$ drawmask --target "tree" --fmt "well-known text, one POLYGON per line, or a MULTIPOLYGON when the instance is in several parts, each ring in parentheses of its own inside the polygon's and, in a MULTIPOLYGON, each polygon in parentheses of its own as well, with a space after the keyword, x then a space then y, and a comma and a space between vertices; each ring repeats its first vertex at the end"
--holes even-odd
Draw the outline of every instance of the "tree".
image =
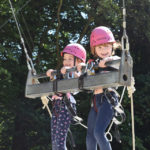
MULTIPOLYGON (((60 68, 61 65, 59 52, 71 41, 81 43, 86 48, 89 58, 91 57, 90 53, 89 40, 90 34, 93 28, 100 25, 110 26, 117 40, 122 38, 122 2, 117 0, 85 0, 87 1, 79 0, 61 0, 57 1, 41 0, 37 1, 33 0, 24 1, 12 0, 12 2, 19 24, 29 55, 32 59, 35 67, 38 73, 44 72, 49 68, 60 68)), ((15 150, 25 149, 26 150, 41 150, 50 149, 50 119, 47 112, 41 109, 42 105, 40 99, 31 100, 24 97, 25 86, 27 73, 26 59, 14 19, 8 1, 1 0, 0 5, 0 86, 0 150, 10 149, 15 150)), ((149 149, 149 135, 148 125, 150 120, 148 119, 150 114, 149 107, 149 75, 150 72, 149 67, 150 63, 149 59, 150 31, 149 25, 150 23, 149 15, 150 11, 150 2, 146 0, 126 0, 127 16, 127 33, 129 37, 130 47, 130 51, 134 61, 134 74, 136 81, 136 91, 134 95, 135 101, 135 120, 136 142, 136 149, 144 150, 149 149)), ((131 149, 131 133, 130 103, 126 92, 123 102, 127 117, 126 122, 119 127, 121 135, 122 143, 118 144, 114 139, 112 145, 114 150, 118 148, 124 150, 131 149)), ((84 123, 86 124, 87 115, 90 106, 89 102, 90 96, 87 96, 87 94, 81 93, 77 98, 79 116, 85 118, 84 123)), ((71 126, 78 149, 85 149, 85 142, 86 130, 78 126, 71 126)))

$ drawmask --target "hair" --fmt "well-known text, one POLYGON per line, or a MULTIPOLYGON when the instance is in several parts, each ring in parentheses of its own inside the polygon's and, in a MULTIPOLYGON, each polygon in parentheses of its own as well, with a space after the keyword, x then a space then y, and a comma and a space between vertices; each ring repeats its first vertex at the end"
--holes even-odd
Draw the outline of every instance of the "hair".
POLYGON ((112 51, 112 55, 116 54, 115 53, 115 50, 120 49, 121 49, 121 43, 120 42, 117 42, 113 43, 106 43, 97 45, 94 47, 91 47, 91 52, 94 57, 98 57, 98 56, 95 51, 95 47, 97 46, 103 45, 112 44, 113 48, 112 51))
POLYGON ((76 60, 79 61, 83 62, 83 60, 77 57, 76 56, 76 60))
MULTIPOLYGON (((79 61, 83 62, 83 60, 79 58, 73 55, 74 57, 75 58, 76 57, 76 60, 79 61)), ((62 58, 64 58, 64 54, 65 54, 69 54, 65 52, 65 53, 64 52, 62 58)), ((71 55, 72 55, 72 54, 71 53, 71 55)), ((75 59, 74 59, 74 60, 75 60, 75 59)))

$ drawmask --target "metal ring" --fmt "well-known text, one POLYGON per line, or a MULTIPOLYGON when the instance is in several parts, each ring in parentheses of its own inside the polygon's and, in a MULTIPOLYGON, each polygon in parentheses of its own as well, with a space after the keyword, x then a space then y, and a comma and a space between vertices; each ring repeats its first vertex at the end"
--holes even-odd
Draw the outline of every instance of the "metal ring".
POLYGON ((105 134, 108 140, 108 141, 112 142, 112 136, 110 132, 106 132, 105 134))

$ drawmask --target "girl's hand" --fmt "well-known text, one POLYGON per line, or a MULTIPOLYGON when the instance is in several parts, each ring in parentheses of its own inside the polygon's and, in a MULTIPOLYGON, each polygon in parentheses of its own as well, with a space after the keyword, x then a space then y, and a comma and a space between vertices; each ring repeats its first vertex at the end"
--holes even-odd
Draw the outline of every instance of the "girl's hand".
POLYGON ((101 60, 100 59, 99 66, 99 67, 104 68, 106 67, 105 63, 109 61, 112 61, 114 59, 112 57, 108 57, 106 58, 105 58, 101 60))
POLYGON ((61 73, 64 74, 66 74, 66 70, 70 68, 71 67, 62 67, 61 69, 61 73))
POLYGON ((49 79, 53 79, 52 73, 54 70, 53 69, 49 69, 46 73, 47 76, 51 78, 49 79))
POLYGON ((82 72, 83 67, 87 66, 86 65, 85 63, 79 63, 77 66, 77 70, 78 72, 82 72))

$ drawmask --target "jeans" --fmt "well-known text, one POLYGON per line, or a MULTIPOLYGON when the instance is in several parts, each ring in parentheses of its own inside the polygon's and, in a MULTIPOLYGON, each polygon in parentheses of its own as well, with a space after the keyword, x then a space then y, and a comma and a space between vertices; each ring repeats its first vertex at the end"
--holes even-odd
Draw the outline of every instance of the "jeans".
POLYGON ((105 131, 108 126, 110 123, 113 117, 114 113, 114 111, 111 104, 107 101, 106 97, 102 94, 98 94, 94 96, 96 101, 97 113, 94 108, 95 107, 91 107, 91 109, 88 116, 88 123, 87 125, 88 127, 86 139, 86 144, 87 150, 97 150, 97 145, 99 146, 100 150, 112 150, 111 146, 105 135, 105 131))

